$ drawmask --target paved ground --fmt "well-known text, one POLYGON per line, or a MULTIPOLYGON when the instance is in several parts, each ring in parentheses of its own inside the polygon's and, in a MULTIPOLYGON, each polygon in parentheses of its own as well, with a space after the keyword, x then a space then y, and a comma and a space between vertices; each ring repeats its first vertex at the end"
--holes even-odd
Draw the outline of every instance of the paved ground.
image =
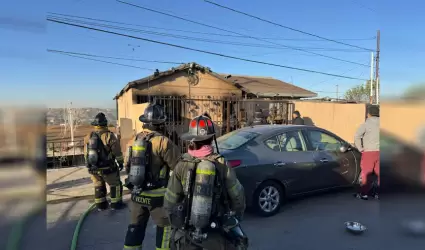
MULTIPOLYGON (((47 195, 47 199, 46 199, 48 203, 56 203, 78 199, 92 198, 94 194, 94 190, 91 179, 86 167, 75 167, 56 169, 47 169, 47 185, 46 189, 47 195)), ((127 177, 124 171, 120 173, 122 181, 127 177)))
MULTIPOLYGON (((243 227, 250 238, 251 244, 251 249, 260 250, 276 249, 307 250, 328 250, 383 249, 388 250, 397 249, 422 250, 425 243, 425 238, 414 238, 403 234, 400 224, 404 219, 425 219, 425 198, 417 196, 386 196, 384 201, 362 201, 353 199, 350 192, 340 192, 317 196, 291 202, 285 206, 280 213, 273 217, 267 218, 260 218, 248 213, 243 223, 243 227), (360 221, 368 227, 368 231, 364 235, 355 236, 345 232, 343 223, 348 220, 360 221)), ((91 213, 84 224, 79 241, 79 250, 112 250, 121 249, 128 221, 128 210, 114 212, 91 213)), ((84 200, 57 204, 47 205, 47 232, 49 249, 69 249, 73 232, 80 214, 88 207, 89 201, 84 200)), ((144 249, 153 249, 154 225, 149 225, 144 249)))

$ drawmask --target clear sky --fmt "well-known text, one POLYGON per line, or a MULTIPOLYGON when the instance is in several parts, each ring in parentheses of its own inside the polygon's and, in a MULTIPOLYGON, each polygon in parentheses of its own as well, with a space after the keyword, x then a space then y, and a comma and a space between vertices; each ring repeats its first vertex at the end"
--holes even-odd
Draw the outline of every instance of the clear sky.
MULTIPOLYGON (((152 71, 108 64, 71 57, 60 54, 48 53, 46 49, 51 49, 117 57, 180 62, 196 62, 209 67, 216 72, 274 77, 314 91, 323 96, 336 97, 336 84, 341 96, 345 90, 364 82, 357 80, 351 80, 244 62, 199 53, 63 25, 46 21, 47 12, 52 12, 169 29, 165 30, 136 26, 125 26, 129 28, 239 43, 235 45, 204 42, 143 33, 124 31, 119 32, 161 41, 262 61, 360 78, 369 78, 370 68, 334 60, 290 49, 266 48, 272 44, 247 38, 219 36, 177 31, 175 29, 197 32, 231 34, 153 13, 110 0, 66 0, 28 1, 2 1, 0 11, 0 104, 44 104, 50 107, 63 107, 68 100, 79 106, 104 107, 115 107, 113 97, 127 82, 147 76, 152 71), (254 47, 243 46, 239 44, 258 44, 254 47)), ((381 74, 382 95, 395 95, 402 92, 407 86, 425 82, 425 48, 424 16, 425 1, 417 0, 398 1, 334 0, 271 0, 267 1, 241 0, 216 0, 221 4, 298 29, 336 40, 372 49, 376 49, 376 30, 381 29, 381 74)), ((319 41, 315 38, 269 24, 225 10, 199 0, 123 0, 128 2, 163 11, 211 25, 256 37, 273 38, 272 42, 304 49, 329 56, 369 65, 370 53, 327 41, 319 41)), ((174 65, 96 58, 103 60, 147 68, 165 70, 174 65)))

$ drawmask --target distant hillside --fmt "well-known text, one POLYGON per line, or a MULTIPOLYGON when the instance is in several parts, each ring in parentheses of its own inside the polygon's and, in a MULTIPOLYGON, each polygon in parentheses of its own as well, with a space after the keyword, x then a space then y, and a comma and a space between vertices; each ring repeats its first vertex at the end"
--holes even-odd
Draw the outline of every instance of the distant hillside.
MULTIPOLYGON (((97 113, 102 112, 105 114, 108 120, 111 125, 117 125, 116 109, 112 109, 90 108, 75 108, 75 111, 78 115, 81 120, 81 125, 89 125, 97 113)), ((49 108, 47 112, 47 125, 59 125, 63 123, 64 123, 65 111, 63 108, 49 108)))

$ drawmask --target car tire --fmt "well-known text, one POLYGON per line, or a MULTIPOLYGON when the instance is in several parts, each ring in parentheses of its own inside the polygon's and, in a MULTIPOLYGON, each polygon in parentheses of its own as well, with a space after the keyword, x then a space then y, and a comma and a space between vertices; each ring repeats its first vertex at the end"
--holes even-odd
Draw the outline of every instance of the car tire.
POLYGON ((284 200, 284 193, 283 189, 280 184, 275 181, 266 181, 260 184, 254 193, 253 201, 253 206, 256 212, 259 216, 266 217, 272 216, 279 212, 280 209, 284 200), (265 202, 264 199, 268 199, 265 202))

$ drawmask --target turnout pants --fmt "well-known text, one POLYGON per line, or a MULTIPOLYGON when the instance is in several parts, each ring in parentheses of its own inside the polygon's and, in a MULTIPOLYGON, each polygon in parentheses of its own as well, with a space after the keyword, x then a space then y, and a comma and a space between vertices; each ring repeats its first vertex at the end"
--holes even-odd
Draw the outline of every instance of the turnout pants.
POLYGON ((180 230, 176 230, 172 235, 171 244, 171 250, 204 250, 202 249, 209 250, 236 250, 237 248, 222 235, 218 232, 212 232, 208 233, 208 238, 201 243, 202 244, 193 243, 185 236, 184 232, 180 230))
POLYGON ((122 196, 123 188, 122 183, 120 179, 120 174, 118 170, 111 173, 103 174, 100 172, 91 176, 91 180, 93 181, 95 189, 95 203, 98 209, 104 209, 108 207, 108 203, 106 197, 107 191, 105 182, 108 184, 110 188, 111 208, 115 208, 119 206, 122 201, 122 196))
MULTIPOLYGON (((156 250, 170 250, 170 245, 171 229, 168 217, 165 210, 163 209, 162 204, 156 205, 156 204, 151 206, 143 205, 132 200, 131 200, 129 205, 130 213, 130 223, 127 231, 124 245, 124 249, 127 250, 131 249, 134 250, 138 250, 142 249, 142 245, 146 232, 147 225, 151 215, 153 220, 156 225, 156 238, 155 242, 156 250)), ((161 198, 163 203, 163 196, 155 198, 161 198)))
POLYGON ((379 188, 380 184, 380 152, 378 151, 368 151, 362 153, 361 164, 360 163, 361 169, 361 177, 360 190, 361 194, 365 195, 370 191, 371 187, 371 183, 370 178, 373 173, 377 176, 378 186, 379 188))

